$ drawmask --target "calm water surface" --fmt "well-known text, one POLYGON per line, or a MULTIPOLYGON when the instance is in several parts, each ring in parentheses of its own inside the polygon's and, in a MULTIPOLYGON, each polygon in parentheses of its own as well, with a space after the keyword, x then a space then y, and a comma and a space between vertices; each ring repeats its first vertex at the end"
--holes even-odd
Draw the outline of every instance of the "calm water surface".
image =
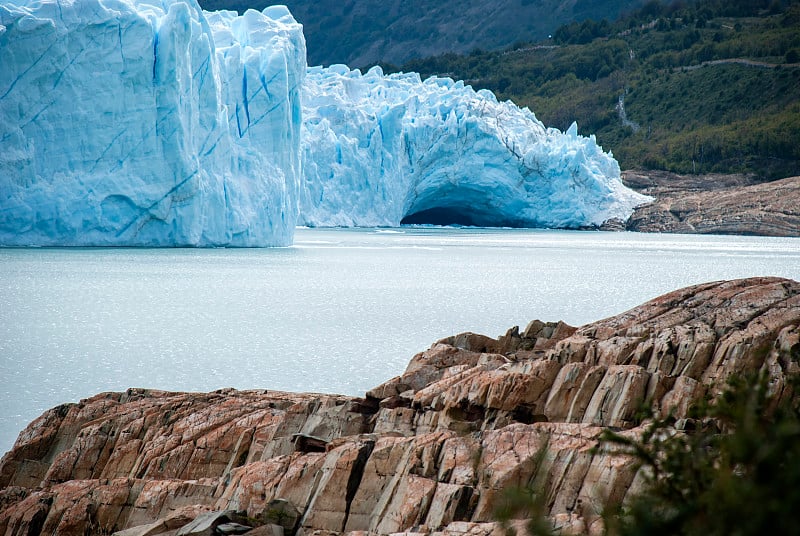
POLYGON ((800 239, 552 231, 460 229, 328 230, 298 229, 294 247, 256 250, 128 249, 0 249, 0 452, 8 451, 20 430, 47 408, 105 391, 138 387, 205 392, 224 387, 329 392, 357 395, 401 372, 412 355, 441 337, 468 330, 495 336, 535 318, 581 324, 619 313, 661 293, 698 282, 759 275, 782 276, 800 280, 800 239))

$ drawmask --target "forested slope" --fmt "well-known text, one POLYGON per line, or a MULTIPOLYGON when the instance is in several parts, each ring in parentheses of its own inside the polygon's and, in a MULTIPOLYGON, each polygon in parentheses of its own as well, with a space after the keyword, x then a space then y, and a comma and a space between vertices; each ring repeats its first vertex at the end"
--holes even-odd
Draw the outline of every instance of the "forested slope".
POLYGON ((766 179, 800 174, 800 2, 748 0, 728 1, 652 2, 630 15, 613 23, 593 20, 561 26, 549 40, 510 47, 503 51, 475 52, 467 55, 447 54, 384 68, 450 76, 493 91, 500 97, 530 107, 545 124, 564 129, 577 120, 581 134, 594 133, 605 149, 612 150, 623 168, 663 169, 683 173, 752 172, 766 179))

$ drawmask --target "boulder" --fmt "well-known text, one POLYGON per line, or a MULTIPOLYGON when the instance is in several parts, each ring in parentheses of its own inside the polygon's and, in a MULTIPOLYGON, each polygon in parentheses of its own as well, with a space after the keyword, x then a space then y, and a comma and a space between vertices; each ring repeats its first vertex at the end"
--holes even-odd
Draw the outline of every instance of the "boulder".
MULTIPOLYGON (((237 532, 237 527, 243 527, 230 521, 237 517, 234 511, 226 511, 208 512, 200 515, 191 522, 182 527, 177 531, 176 536, 212 536, 219 533, 226 534, 240 534, 243 532, 237 532), (227 532, 221 528, 224 527, 231 532, 227 532)), ((253 527, 247 527, 248 530, 253 527)))
MULTIPOLYGON (((257 519, 261 522, 266 523, 266 527, 279 527, 282 534, 273 534, 273 536, 283 536, 283 533, 292 534, 296 527, 301 514, 287 499, 277 498, 270 501, 262 512, 257 515, 257 519)), ((273 532, 278 529, 272 528, 273 532)))

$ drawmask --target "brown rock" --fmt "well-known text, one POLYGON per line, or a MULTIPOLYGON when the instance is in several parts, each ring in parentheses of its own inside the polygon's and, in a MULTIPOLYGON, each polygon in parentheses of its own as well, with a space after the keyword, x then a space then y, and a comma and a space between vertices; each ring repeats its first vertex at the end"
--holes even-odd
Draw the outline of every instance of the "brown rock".
POLYGON ((190 506, 179 509, 165 518, 146 525, 142 525, 116 532, 112 536, 153 536, 173 531, 177 532, 177 530, 190 523, 200 515, 206 513, 207 509, 195 506, 190 506))
POLYGON ((746 180, 720 181, 720 176, 690 178, 677 176, 659 177, 646 186, 646 181, 638 181, 629 172, 626 177, 628 183, 641 186, 640 191, 657 196, 654 202, 637 208, 626 224, 626 230, 645 232, 692 233, 776 236, 800 236, 800 176, 759 184, 752 184, 746 180))
POLYGON ((279 525, 269 524, 254 528, 246 533, 250 536, 284 536, 285 532, 283 527, 279 525))
POLYGON ((124 393, 106 393, 49 411, 30 425, 0 464, 0 532, 9 536, 35 533, 148 535, 212 529, 216 520, 200 526, 201 513, 231 511, 224 523, 265 524, 250 533, 319 534, 501 534, 493 514, 505 488, 533 484, 546 495, 550 518, 566 534, 602 534, 600 504, 609 497, 621 500, 642 485, 633 465, 618 455, 595 451, 600 433, 609 425, 634 435, 642 431, 636 413, 644 403, 662 415, 673 414, 682 429, 714 425, 687 419, 692 403, 718 395, 729 376, 749 371, 765 371, 777 398, 795 396, 789 380, 800 371, 800 283, 772 277, 702 284, 672 292, 619 315, 575 329, 561 323, 531 322, 522 333, 514 327, 498 340, 467 333, 443 340, 413 358, 404 374, 370 391, 367 398, 226 390, 203 394, 169 393, 134 388, 124 393))
MULTIPOLYGON (((234 511, 223 511, 221 512, 208 512, 198 515, 194 520, 183 526, 177 531, 176 536, 213 536, 218 532, 220 528, 226 525, 232 525, 231 520, 237 517, 234 511)), ((240 533, 236 527, 230 527, 230 533, 240 533)))

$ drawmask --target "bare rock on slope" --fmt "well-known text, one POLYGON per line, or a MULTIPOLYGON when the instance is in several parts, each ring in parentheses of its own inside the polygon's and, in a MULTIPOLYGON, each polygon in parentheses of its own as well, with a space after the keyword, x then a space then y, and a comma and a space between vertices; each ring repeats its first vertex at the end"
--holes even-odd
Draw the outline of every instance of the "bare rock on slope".
POLYGON ((755 185, 750 178, 741 175, 692 177, 647 173, 626 172, 623 179, 627 186, 657 198, 655 202, 638 207, 627 222, 626 229, 631 231, 652 232, 779 236, 800 236, 800 176, 755 185))
POLYGON ((135 389, 122 393, 107 393, 51 410, 29 425, 0 465, 0 534, 51 534, 174 534, 206 512, 231 512, 237 525, 262 526, 260 532, 292 534, 392 533, 501 534, 492 514, 504 489, 537 481, 546 495, 550 517, 565 535, 597 532, 601 504, 607 497, 622 498, 638 486, 634 468, 623 458, 593 449, 606 426, 636 435, 641 429, 635 413, 644 401, 658 412, 672 411, 678 419, 685 417, 692 401, 717 395, 730 375, 757 370, 767 371, 776 397, 793 396, 787 378, 798 373, 800 357, 800 283, 776 277, 702 284, 670 293, 619 315, 577 328, 534 320, 524 331, 514 328, 497 340, 468 333, 444 339, 413 358, 405 373, 370 391, 365 398, 276 392, 223 390, 207 394, 173 393, 135 389))

